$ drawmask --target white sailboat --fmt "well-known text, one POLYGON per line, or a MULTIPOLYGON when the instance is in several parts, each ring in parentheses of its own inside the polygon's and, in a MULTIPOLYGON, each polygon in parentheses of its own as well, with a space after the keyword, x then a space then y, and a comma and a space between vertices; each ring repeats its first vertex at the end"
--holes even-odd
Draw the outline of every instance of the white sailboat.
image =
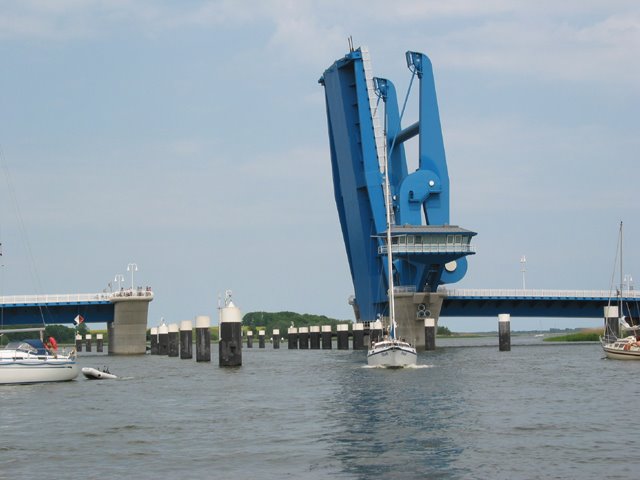
MULTIPOLYGON (((45 345, 41 339, 26 339, 18 341, 10 341, 0 352, 0 384, 27 384, 31 383, 67 381, 75 379, 79 373, 79 367, 77 363, 75 349, 68 352, 58 351, 56 344, 53 349, 49 343, 45 345)), ((44 331, 44 327, 27 329, 3 330, 2 333, 26 332, 31 331, 44 331)))
POLYGON ((605 322, 605 330, 604 335, 601 339, 601 344, 607 358, 622 360, 640 360, 640 325, 634 325, 632 318, 632 313, 630 307, 624 304, 623 300, 624 280, 622 267, 623 225, 621 221, 619 235, 620 286, 617 290, 617 305, 613 306, 610 304, 606 307, 605 322), (611 326, 607 324, 607 320, 612 318, 617 319, 619 328, 626 332, 627 336, 620 338, 617 337, 617 331, 612 331, 611 326), (625 316, 625 308, 629 316, 625 316))
POLYGON ((400 368, 415 365, 417 360, 417 353, 415 347, 407 342, 397 338, 397 325, 395 319, 395 299, 393 275, 393 263, 391 243, 391 200, 386 147, 386 128, 385 134, 383 154, 384 176, 384 188, 386 219, 386 233, 388 272, 389 323, 389 331, 388 335, 384 337, 382 341, 375 342, 368 351, 367 360, 369 366, 374 366, 392 368, 400 368))

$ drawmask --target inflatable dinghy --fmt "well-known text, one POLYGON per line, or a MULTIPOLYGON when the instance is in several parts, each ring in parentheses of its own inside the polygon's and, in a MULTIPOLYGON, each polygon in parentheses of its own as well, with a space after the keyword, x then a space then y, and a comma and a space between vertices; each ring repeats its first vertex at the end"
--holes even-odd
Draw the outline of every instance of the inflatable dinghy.
POLYGON ((115 379, 119 378, 115 375, 110 373, 107 368, 103 368, 103 370, 99 370, 94 368, 89 367, 85 367, 81 369, 83 374, 87 379, 93 380, 108 379, 115 379))

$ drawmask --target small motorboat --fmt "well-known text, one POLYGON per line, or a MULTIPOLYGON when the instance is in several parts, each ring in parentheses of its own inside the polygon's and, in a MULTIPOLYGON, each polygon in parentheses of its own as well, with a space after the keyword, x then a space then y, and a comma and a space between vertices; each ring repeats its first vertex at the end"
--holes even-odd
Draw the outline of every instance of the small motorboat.
POLYGON ((119 378, 115 375, 110 373, 107 367, 105 367, 101 370, 89 367, 83 367, 81 371, 84 376, 90 380, 115 379, 119 378))

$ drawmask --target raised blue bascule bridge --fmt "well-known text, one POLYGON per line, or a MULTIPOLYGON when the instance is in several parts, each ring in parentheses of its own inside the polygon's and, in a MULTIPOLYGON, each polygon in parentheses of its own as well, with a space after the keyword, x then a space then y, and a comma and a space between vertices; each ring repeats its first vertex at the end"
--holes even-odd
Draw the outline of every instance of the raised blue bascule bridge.
POLYGON ((415 52, 406 52, 406 60, 411 76, 408 91, 400 111, 395 87, 390 80, 373 76, 368 51, 363 47, 349 52, 326 70, 318 82, 324 86, 335 198, 355 293, 351 300, 357 321, 370 322, 389 314, 387 248, 385 234, 387 227, 384 187, 384 173, 389 175, 393 266, 395 293, 396 317, 402 336, 419 347, 425 346, 424 327, 426 318, 438 319, 444 295, 438 292, 438 286, 459 281, 465 275, 467 268, 466 256, 474 253, 470 241, 476 233, 450 224, 450 185, 431 63, 426 55, 415 52), (402 118, 416 78, 419 91, 419 119, 403 129, 402 118), (408 172, 405 142, 418 136, 417 170, 408 172))

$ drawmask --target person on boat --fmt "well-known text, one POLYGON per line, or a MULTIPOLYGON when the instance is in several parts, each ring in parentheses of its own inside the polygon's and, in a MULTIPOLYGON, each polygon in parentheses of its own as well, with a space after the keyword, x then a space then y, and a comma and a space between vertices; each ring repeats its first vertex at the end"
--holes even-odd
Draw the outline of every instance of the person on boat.
POLYGON ((56 340, 54 337, 50 336, 47 340, 45 346, 47 350, 55 356, 57 356, 58 345, 56 340))

